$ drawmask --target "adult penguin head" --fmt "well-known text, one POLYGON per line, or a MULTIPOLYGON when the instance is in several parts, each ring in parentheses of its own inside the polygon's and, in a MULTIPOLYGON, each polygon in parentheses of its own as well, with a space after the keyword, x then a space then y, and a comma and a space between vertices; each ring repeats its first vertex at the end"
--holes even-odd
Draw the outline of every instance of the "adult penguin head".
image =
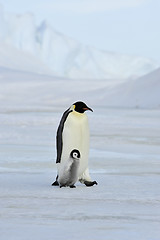
POLYGON ((93 113, 93 110, 87 106, 84 102, 80 101, 77 102, 73 104, 74 108, 75 111, 79 113, 83 113, 88 110, 92 111, 93 113))

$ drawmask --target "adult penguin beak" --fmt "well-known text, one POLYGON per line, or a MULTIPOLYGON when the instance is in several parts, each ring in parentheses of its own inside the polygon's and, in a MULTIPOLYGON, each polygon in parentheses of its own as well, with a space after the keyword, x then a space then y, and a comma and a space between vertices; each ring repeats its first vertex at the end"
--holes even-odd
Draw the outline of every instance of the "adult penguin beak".
POLYGON ((87 106, 88 107, 82 109, 85 111, 88 110, 93 112, 93 110, 87 106))

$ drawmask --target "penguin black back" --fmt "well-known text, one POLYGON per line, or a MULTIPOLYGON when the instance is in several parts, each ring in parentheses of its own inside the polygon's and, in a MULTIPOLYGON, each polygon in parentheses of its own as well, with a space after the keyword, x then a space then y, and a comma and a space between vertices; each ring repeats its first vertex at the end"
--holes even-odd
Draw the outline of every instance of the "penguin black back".
POLYGON ((60 163, 61 159, 62 151, 63 143, 62 138, 62 134, 64 126, 64 124, 70 112, 72 112, 72 110, 68 109, 64 112, 59 125, 58 127, 56 139, 57 156, 56 163, 60 163))

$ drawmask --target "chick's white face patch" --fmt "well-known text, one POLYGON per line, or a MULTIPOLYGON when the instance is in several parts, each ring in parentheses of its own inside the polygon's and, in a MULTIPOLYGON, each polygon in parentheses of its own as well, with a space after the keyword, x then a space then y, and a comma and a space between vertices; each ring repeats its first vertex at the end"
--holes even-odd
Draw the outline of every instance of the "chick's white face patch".
POLYGON ((73 158, 78 159, 78 153, 76 152, 73 153, 73 158))

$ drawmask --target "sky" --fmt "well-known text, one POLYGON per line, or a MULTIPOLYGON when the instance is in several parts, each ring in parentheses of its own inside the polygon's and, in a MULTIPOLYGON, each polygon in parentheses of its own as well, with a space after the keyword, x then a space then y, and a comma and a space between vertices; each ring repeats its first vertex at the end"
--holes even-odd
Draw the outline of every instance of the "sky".
POLYGON ((56 30, 77 40, 82 43, 104 50, 120 53, 140 56, 150 58, 160 63, 160 0, 44 0, 0 0, 0 4, 3 5, 5 12, 21 14, 28 12, 35 14, 35 20, 37 25, 41 23, 44 19, 56 30))

